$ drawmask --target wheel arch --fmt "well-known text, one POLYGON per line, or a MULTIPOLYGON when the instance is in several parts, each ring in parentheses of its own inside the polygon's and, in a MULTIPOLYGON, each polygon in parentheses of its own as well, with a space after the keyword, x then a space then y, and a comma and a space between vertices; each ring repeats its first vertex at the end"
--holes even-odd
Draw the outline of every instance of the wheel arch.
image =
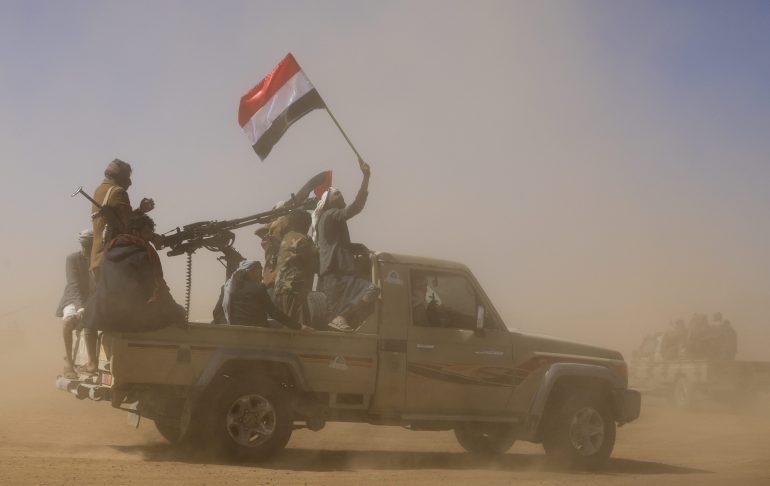
POLYGON ((617 401, 615 390, 625 389, 625 385, 620 377, 604 366, 578 363, 557 363, 550 366, 545 373, 542 381, 532 400, 524 432, 524 439, 535 442, 541 442, 541 433, 547 420, 548 415, 565 395, 574 390, 588 390, 601 396, 608 401, 615 417, 619 416, 621 404, 617 401))
POLYGON ((301 363, 295 355, 285 352, 265 350, 243 349, 227 349, 218 351, 213 355, 190 390, 187 398, 185 410, 183 414, 183 429, 187 429, 194 417, 202 413, 216 401, 224 387, 234 379, 243 379, 263 377, 270 377, 288 389, 296 391, 307 391, 307 387, 301 363))
POLYGON ((244 376, 252 373, 256 375, 263 374, 286 382, 290 385, 301 390, 306 390, 307 388, 301 363, 295 355, 287 352, 248 349, 248 350, 229 349, 219 351, 213 355, 195 383, 194 388, 205 390, 224 376, 244 376))

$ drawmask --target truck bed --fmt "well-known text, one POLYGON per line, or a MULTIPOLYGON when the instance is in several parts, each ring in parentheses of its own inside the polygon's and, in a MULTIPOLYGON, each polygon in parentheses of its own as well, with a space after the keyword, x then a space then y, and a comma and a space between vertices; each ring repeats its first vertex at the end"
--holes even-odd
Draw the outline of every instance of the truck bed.
POLYGON ((116 334, 107 337, 111 342, 112 357, 111 364, 114 383, 137 384, 194 385, 226 360, 255 358, 257 352, 274 357, 281 357, 301 368, 307 390, 320 392, 331 391, 370 394, 374 392, 375 376, 377 361, 377 335, 366 333, 343 333, 331 331, 301 332, 293 330, 260 327, 192 323, 185 329, 171 327, 146 333, 116 334))

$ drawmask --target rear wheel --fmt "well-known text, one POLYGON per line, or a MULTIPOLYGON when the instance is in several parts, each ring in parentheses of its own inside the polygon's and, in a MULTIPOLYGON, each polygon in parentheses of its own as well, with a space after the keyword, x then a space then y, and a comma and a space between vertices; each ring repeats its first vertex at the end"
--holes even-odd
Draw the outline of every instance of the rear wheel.
POLYGON ((292 431, 293 419, 286 394, 279 386, 268 380, 239 382, 236 378, 231 378, 232 382, 228 384, 214 407, 211 417, 210 430, 214 443, 218 450, 233 458, 242 459, 258 460, 267 458, 283 449, 289 440, 292 431))
POLYGON ((608 459, 614 446, 616 430, 616 425, 607 401, 601 395, 579 392, 568 396, 567 400, 555 409, 548 420, 543 438, 543 446, 549 461, 559 467, 586 469, 592 470, 601 467, 608 459))
POLYGON ((453 430, 460 445, 467 451, 471 453, 483 455, 498 455, 507 452, 511 447, 515 441, 515 430, 512 426, 505 424, 483 423, 468 423, 457 427, 453 430))

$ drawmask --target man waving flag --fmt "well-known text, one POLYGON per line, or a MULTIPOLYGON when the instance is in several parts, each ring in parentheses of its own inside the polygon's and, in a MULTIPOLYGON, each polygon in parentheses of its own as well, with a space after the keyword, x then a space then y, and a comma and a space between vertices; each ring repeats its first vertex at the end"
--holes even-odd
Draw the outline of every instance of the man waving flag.
POLYGON ((263 80, 241 97, 238 115, 239 123, 249 138, 253 148, 261 160, 264 160, 289 126, 312 110, 326 108, 326 105, 291 53, 289 53, 263 80))

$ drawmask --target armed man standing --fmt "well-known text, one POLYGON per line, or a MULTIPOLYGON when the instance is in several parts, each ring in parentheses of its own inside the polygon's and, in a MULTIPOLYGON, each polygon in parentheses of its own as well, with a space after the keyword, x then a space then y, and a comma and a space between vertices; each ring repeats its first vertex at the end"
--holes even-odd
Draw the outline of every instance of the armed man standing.
POLYGON ((319 289, 326 295, 328 307, 335 316, 328 326, 341 331, 354 331, 349 323, 360 324, 373 309, 374 302, 380 290, 373 283, 358 275, 354 259, 347 221, 361 212, 366 202, 370 177, 370 166, 359 158, 359 166, 363 175, 362 183, 354 201, 348 206, 339 190, 331 188, 324 193, 313 214, 312 235, 319 248, 320 259, 319 278, 319 289))
MULTIPOLYGON (((132 214, 141 215, 154 209, 154 200, 146 198, 142 199, 137 209, 132 210, 127 190, 131 185, 132 167, 127 163, 117 158, 110 162, 104 171, 105 180, 94 191, 93 199, 102 207, 98 208, 96 204, 92 204, 93 244, 91 254, 90 269, 93 286, 98 284, 105 248, 111 240, 121 234, 127 233, 129 220, 132 214)), ((95 351, 97 346, 98 331, 88 327, 83 331, 89 353, 89 362, 81 371, 92 373, 97 371, 95 351)))
POLYGON ((132 213, 139 214, 150 212, 154 207, 153 199, 143 198, 137 209, 132 210, 127 190, 131 185, 132 168, 129 164, 119 159, 115 159, 106 166, 104 173, 105 178, 95 191, 93 197, 105 210, 101 210, 92 204, 92 219, 94 236, 90 269, 95 278, 98 278, 99 269, 101 265, 105 246, 110 240, 118 235, 126 232, 129 219, 132 213))

